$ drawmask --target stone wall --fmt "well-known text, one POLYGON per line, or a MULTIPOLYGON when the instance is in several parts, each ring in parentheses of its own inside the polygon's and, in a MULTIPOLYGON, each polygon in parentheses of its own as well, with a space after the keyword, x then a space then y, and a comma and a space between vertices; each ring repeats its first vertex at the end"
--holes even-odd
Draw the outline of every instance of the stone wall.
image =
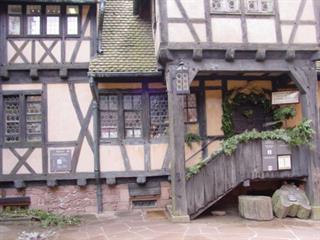
MULTIPOLYGON (((73 186, 60 186, 52 188, 48 188, 47 186, 31 186, 21 190, 13 188, 6 188, 0 189, 1 197, 26 196, 31 197, 31 203, 30 208, 39 209, 61 213, 83 214, 84 213, 96 213, 97 209, 96 202, 96 189, 95 185, 89 185, 85 187, 73 186)), ((102 185, 103 195, 103 207, 104 211, 115 211, 128 210, 132 208, 127 184, 119 184, 115 186, 102 185)), ((161 195, 153 197, 157 200, 156 207, 158 208, 162 208, 170 202, 170 184, 167 182, 161 182, 161 195)))

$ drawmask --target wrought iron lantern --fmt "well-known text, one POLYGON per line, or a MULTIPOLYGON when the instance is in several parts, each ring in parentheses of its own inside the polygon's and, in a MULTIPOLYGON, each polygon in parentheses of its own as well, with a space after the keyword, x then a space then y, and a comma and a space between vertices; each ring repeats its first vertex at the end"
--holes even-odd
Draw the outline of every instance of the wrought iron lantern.
POLYGON ((176 70, 175 83, 176 93, 179 94, 190 94, 189 77, 189 70, 187 66, 185 66, 184 62, 181 61, 178 66, 176 70))

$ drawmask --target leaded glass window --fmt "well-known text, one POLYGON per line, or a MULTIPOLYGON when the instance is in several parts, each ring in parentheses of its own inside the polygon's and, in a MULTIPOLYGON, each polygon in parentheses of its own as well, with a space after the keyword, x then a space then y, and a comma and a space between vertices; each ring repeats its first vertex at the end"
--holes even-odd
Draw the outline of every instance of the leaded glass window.
POLYGON ((191 94, 189 95, 185 95, 184 98, 184 115, 185 123, 195 123, 198 121, 197 110, 197 103, 196 94, 191 94))
POLYGON ((211 12, 214 13, 232 13, 239 12, 240 10, 239 0, 211 0, 211 12))
POLYGON ((274 0, 246 0, 246 7, 247 13, 262 13, 269 14, 274 12, 274 0))
POLYGON ((12 143, 33 142, 41 142, 42 136, 42 114, 41 95, 26 95, 20 94, 18 95, 12 95, 4 96, 4 135, 4 139, 5 143, 12 143))
POLYGON ((125 137, 128 138, 138 138, 142 137, 142 99, 141 95, 124 95, 123 98, 124 115, 125 137))
POLYGON ((118 117, 119 103, 118 96, 116 95, 101 95, 100 98, 100 111, 101 133, 101 138, 108 139, 114 138, 118 138, 118 121, 119 123, 118 117))
POLYGON ((20 104, 19 95, 13 95, 11 96, 5 96, 4 99, 4 108, 5 128, 5 134, 4 139, 6 143, 10 143, 19 142, 20 138, 20 104))
POLYGON ((42 131, 42 119, 41 100, 41 96, 37 95, 32 95, 34 96, 26 96, 26 130, 27 141, 30 142, 37 142, 41 141, 42 131))
POLYGON ((155 95, 150 95, 150 137, 153 138, 157 138, 166 135, 168 131, 168 103, 167 94, 153 94, 155 95))

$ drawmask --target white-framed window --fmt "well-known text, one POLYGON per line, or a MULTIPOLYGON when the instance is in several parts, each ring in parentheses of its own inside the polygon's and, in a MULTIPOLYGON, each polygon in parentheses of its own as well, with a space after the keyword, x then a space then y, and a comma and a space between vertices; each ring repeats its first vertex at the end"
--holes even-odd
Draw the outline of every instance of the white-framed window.
POLYGON ((20 35, 21 33, 21 22, 22 10, 22 6, 20 5, 8 5, 8 34, 11 35, 20 35))
POLYGON ((79 34, 79 12, 80 14, 79 6, 75 5, 68 5, 66 10, 67 16, 67 35, 75 35, 79 34))
POLYGON ((27 15, 27 34, 30 35, 40 35, 41 27, 41 5, 27 5, 26 11, 27 15))
POLYGON ((240 6, 239 1, 241 0, 211 0, 211 13, 236 13, 240 12, 240 6))
POLYGON ((246 0, 246 12, 249 13, 270 14, 274 13, 274 0, 246 0))
POLYGON ((60 33, 60 18, 61 10, 59 5, 47 5, 46 8, 46 34, 51 35, 59 35, 60 33))

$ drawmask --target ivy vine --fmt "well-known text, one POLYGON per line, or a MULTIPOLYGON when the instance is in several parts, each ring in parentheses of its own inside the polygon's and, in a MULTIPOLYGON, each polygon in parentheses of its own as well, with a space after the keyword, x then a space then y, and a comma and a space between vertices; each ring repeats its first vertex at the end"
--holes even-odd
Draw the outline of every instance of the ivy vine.
POLYGON ((212 155, 196 164, 188 168, 186 172, 186 178, 188 179, 199 172, 203 166, 204 166, 210 161, 217 158, 219 155, 224 154, 228 156, 232 155, 236 150, 239 144, 243 143, 247 143, 251 141, 258 140, 281 140, 292 146, 306 145, 310 144, 314 134, 314 131, 312 127, 311 120, 304 120, 294 128, 282 129, 278 129, 267 131, 258 132, 257 130, 247 131, 237 135, 235 135, 223 141, 221 145, 221 150, 214 153, 212 155))

